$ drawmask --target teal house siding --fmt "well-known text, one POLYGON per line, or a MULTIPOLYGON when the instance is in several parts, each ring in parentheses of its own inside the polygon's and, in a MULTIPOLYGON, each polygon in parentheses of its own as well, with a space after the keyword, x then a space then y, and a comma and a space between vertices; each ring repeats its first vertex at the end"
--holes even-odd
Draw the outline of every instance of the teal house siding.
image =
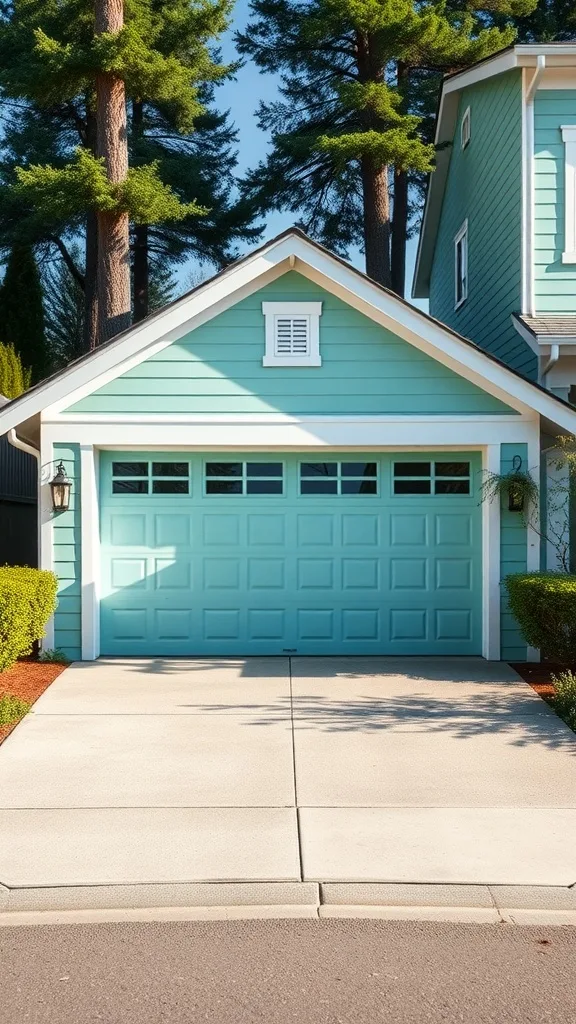
POLYGON ((336 414, 514 414, 512 409, 294 271, 256 292, 69 408, 70 413, 264 414, 278 412, 295 415, 336 414), (320 323, 321 367, 263 367, 265 330, 262 301, 320 301, 324 304, 320 323))
POLYGON ((561 132, 561 125, 576 125, 576 90, 539 90, 535 97, 534 158, 535 183, 534 270, 536 313, 576 313, 576 264, 562 264, 562 256, 565 246, 564 204, 565 196, 564 169, 565 148, 561 132))
POLYGON ((80 450, 78 444, 55 444, 53 457, 56 464, 62 459, 68 476, 72 483, 69 510, 54 515, 53 546, 54 570, 58 577, 58 604, 55 615, 55 647, 62 649, 71 660, 78 660, 81 656, 81 567, 80 450))
MULTIPOLYGON (((527 567, 527 530, 521 514, 508 511, 507 501, 503 498, 501 509, 501 579, 512 573, 526 572, 527 567)), ((509 608, 505 587, 502 587, 501 622, 501 659, 505 661, 524 661, 526 657, 526 644, 521 635, 516 621, 509 608)), ((520 456, 525 466, 527 463, 528 453, 526 444, 501 444, 501 473, 506 473, 512 471, 514 456, 520 456)))
POLYGON ((510 314, 521 309, 522 138, 521 71, 515 70, 462 90, 431 276, 430 307, 431 314, 527 376, 536 380, 537 374, 536 356, 513 327, 510 314), (454 310, 454 238, 466 219, 468 223, 468 298, 458 309, 454 310), (471 141, 463 151, 460 142, 461 117, 468 106, 471 113, 471 141))

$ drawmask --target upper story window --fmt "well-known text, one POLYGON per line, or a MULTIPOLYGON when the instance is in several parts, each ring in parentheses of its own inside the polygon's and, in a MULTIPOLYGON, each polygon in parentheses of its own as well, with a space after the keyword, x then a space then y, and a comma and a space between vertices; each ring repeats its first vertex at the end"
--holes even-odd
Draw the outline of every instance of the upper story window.
POLYGON ((576 263, 576 125, 562 125, 561 128, 564 145, 564 170, 565 192, 565 228, 564 249, 561 262, 571 264, 576 263))
POLYGON ((468 107, 462 116, 460 129, 461 141, 461 148, 464 149, 468 146, 471 136, 471 120, 470 107, 468 107))
POLYGON ((455 309, 458 309, 466 299, 468 295, 468 222, 466 219, 454 239, 455 281, 455 309))
POLYGON ((262 302, 262 309, 265 319, 265 353, 263 359, 263 366, 321 366, 319 327, 319 321, 322 310, 322 302, 262 302))

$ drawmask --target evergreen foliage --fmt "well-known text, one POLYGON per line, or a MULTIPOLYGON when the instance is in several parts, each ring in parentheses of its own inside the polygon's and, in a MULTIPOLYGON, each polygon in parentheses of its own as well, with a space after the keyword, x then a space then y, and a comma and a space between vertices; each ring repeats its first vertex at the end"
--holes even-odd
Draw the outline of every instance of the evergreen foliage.
MULTIPOLYGON (((475 62, 508 45, 514 38, 513 17, 530 12, 536 0, 494 0, 488 5, 456 3, 452 0, 377 0, 251 0, 252 17, 246 31, 236 36, 241 53, 251 56, 263 71, 281 74, 281 100, 259 105, 259 126, 272 134, 272 153, 245 177, 244 193, 262 211, 277 209, 299 212, 304 229, 342 255, 363 237, 368 271, 384 284, 391 284, 389 187, 393 172, 425 172, 432 166, 432 111, 440 75, 475 62)), ((401 229, 406 236, 406 216, 401 229)))
MULTIPOLYGON (((47 261, 43 268, 42 279, 44 295, 45 325, 47 342, 51 358, 52 370, 58 370, 82 354, 84 346, 83 322, 84 318, 84 295, 82 289, 62 259, 47 261)), ((81 258, 77 247, 72 247, 71 254, 77 265, 81 267, 81 258)))
POLYGON ((0 343, 0 394, 11 400, 20 396, 30 387, 31 379, 31 370, 23 367, 22 362, 12 345, 0 343))
POLYGON ((155 225, 146 258, 184 259, 189 251, 224 262, 236 255, 230 246, 235 238, 254 237, 248 203, 233 203, 236 136, 226 117, 205 106, 212 101, 214 85, 235 70, 224 66, 210 44, 227 26, 232 0, 125 0, 125 26, 119 34, 94 37, 93 0, 8 0, 0 3, 0 91, 5 103, 5 127, 0 155, 0 249, 21 238, 42 249, 58 249, 90 303, 94 276, 94 240, 89 231, 94 211, 128 210, 133 224, 155 225), (142 131, 129 123, 131 173, 122 187, 110 187, 101 165, 95 158, 94 81, 102 71, 120 76, 127 86, 129 114, 135 106, 145 111, 142 131), (87 224, 85 271, 71 257, 70 242, 85 231, 87 224))
POLYGON ((49 357, 46 344, 44 325, 43 296, 39 270, 32 248, 27 245, 14 245, 10 251, 5 274, 0 291, 0 322, 3 341, 14 346, 24 365, 31 368, 32 383, 36 383, 49 373, 49 357))

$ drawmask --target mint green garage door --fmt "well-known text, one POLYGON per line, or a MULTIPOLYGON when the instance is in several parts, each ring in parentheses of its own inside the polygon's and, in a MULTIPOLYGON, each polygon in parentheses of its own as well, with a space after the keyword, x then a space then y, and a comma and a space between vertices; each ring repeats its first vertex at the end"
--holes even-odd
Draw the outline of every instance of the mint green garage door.
POLYGON ((237 655, 299 653, 473 655, 481 652, 481 537, 477 453, 411 454, 218 454, 107 452, 101 458, 102 653, 112 655, 237 655))

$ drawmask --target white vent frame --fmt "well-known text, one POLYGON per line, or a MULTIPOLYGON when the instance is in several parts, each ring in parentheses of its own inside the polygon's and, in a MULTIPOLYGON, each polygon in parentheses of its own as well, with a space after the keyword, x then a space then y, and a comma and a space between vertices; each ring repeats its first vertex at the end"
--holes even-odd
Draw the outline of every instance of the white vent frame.
POLYGON ((471 140, 471 111, 469 105, 464 112, 461 120, 460 129, 460 135, 461 149, 463 150, 467 148, 471 140))
POLYGON ((265 319, 265 352, 262 362, 266 367, 297 366, 318 367, 322 365, 320 350, 320 343, 319 320, 322 313, 322 302, 262 302, 262 309, 265 319), (278 351, 278 321, 287 318, 298 318, 306 321, 307 329, 307 343, 305 351, 283 353, 278 351))

